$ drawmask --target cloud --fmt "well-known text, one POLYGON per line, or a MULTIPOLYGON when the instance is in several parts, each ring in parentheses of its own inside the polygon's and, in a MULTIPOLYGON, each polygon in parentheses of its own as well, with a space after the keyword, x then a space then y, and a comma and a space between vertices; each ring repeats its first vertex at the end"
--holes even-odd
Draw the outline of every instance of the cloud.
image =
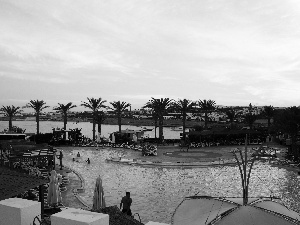
MULTIPOLYGON (((271 101, 279 105, 288 103, 295 104, 300 101, 295 88, 299 83, 300 35, 299 28, 300 24, 299 3, 295 0, 288 0, 284 2, 277 0, 246 1, 232 0, 201 1, 189 0, 184 2, 177 0, 146 1, 132 0, 93 1, 71 0, 62 1, 47 0, 33 4, 27 0, 19 1, 2 0, 0 10, 0 78, 7 80, 12 79, 16 82, 32 81, 49 84, 54 91, 56 85, 65 85, 66 93, 61 93, 63 99, 73 96, 94 94, 119 97, 126 96, 134 101, 145 100, 160 93, 164 96, 177 99, 177 95, 188 98, 215 98, 222 103, 231 101, 241 105, 252 99, 264 105, 271 101), (72 93, 74 89, 81 93, 72 93), (281 90, 281 94, 276 90, 281 90)), ((33 95, 40 90, 35 87, 28 91, 33 95)), ((53 94, 43 93, 46 98, 53 99, 53 94)), ((0 83, 0 90, 5 85, 0 83)))

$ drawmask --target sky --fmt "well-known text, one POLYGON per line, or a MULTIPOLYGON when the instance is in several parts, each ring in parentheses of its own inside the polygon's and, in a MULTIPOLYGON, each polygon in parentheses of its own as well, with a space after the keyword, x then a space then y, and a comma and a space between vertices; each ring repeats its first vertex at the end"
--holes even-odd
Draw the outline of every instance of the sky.
POLYGON ((106 99, 108 104, 113 101, 125 101, 132 104, 132 108, 139 108, 152 98, 166 97, 176 100, 184 98, 194 100, 212 99, 219 105, 236 106, 255 105, 292 106, 300 104, 300 0, 133 0, 0 0, 0 106, 7 105, 23 106, 31 100, 43 100, 51 107, 70 102, 79 105, 89 97, 106 99))

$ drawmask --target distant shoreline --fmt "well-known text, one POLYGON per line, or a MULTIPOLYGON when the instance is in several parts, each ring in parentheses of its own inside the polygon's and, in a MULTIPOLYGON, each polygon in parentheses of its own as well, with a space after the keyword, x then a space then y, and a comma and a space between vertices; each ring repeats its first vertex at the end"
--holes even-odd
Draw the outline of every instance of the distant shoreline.
MULTIPOLYGON (((143 126, 154 126, 154 121, 150 119, 136 119, 122 118, 121 123, 122 125, 143 126)), ((164 122, 163 126, 166 127, 173 127, 182 126, 182 120, 180 119, 165 119, 164 122)), ((118 125, 118 119, 116 118, 108 118, 101 124, 114 125, 118 125)), ((186 126, 187 128, 192 127, 198 125, 204 125, 204 122, 196 121, 186 121, 186 126)), ((35 117, 27 117, 26 119, 15 118, 13 121, 35 121, 35 117)), ((68 122, 92 122, 88 120, 76 119, 68 119, 68 122)), ((41 119, 40 122, 45 121, 59 122, 63 122, 63 120, 45 120, 41 119)), ((7 121, 8 123, 8 119, 4 118, 0 118, 0 121, 7 121)))

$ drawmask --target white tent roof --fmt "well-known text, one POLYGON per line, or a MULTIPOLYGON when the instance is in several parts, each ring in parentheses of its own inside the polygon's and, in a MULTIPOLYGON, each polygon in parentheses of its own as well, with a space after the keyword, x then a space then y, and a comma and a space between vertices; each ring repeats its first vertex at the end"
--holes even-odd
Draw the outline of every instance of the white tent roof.
POLYGON ((266 225, 281 225, 300 224, 300 218, 299 214, 293 211, 289 210, 284 206, 276 202, 257 198, 249 198, 248 205, 242 206, 242 198, 216 198, 204 196, 187 197, 177 208, 174 213, 172 219, 172 225, 206 225, 213 221, 213 224, 224 225, 230 225, 234 224, 245 225, 251 225, 255 224, 266 225))
MULTIPOLYGON (((223 198, 226 199, 228 201, 230 201, 237 204, 242 205, 243 205, 243 198, 223 198)), ((248 198, 248 204, 249 204, 258 200, 260 199, 258 198, 248 198)))
POLYGON ((292 222, 288 221, 281 217, 277 215, 270 213, 263 211, 265 210, 258 209, 249 205, 245 205, 247 206, 241 206, 233 212, 226 216, 222 218, 223 219, 218 222, 214 224, 219 225, 230 225, 234 224, 245 225, 251 225, 255 224, 264 225, 289 225, 293 224, 292 222))
POLYGON ((237 205, 214 199, 210 198, 203 198, 199 199, 188 199, 184 200, 176 210, 176 212, 173 217, 173 224, 180 225, 204 225, 209 223, 219 215, 233 208, 237 207, 237 205))
POLYGON ((300 215, 298 213, 287 208, 283 205, 273 201, 263 201, 259 202, 254 204, 254 205, 261 208, 275 212, 292 218, 300 221, 300 215))

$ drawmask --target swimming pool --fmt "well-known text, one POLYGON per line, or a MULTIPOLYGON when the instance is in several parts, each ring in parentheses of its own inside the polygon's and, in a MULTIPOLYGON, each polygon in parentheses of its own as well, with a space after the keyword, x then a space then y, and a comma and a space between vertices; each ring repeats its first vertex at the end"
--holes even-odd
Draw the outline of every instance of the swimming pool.
MULTIPOLYGON (((102 176, 106 202, 107 206, 114 205, 119 205, 121 198, 125 195, 125 191, 130 191, 133 201, 132 208, 132 212, 140 215, 143 223, 150 221, 170 223, 171 217, 175 209, 184 197, 194 195, 227 196, 242 196, 242 191, 240 177, 238 168, 229 166, 221 167, 187 168, 172 168, 144 167, 105 162, 105 158, 121 156, 125 157, 133 150, 117 149, 112 149, 108 148, 96 150, 81 148, 76 148, 73 152, 69 151, 64 153, 64 164, 81 174, 85 181, 86 191, 80 195, 88 204, 92 205, 93 193, 96 179, 99 175, 102 176), (81 157, 81 162, 73 162, 72 159, 76 155, 79 150, 81 157), (91 164, 85 162, 86 158, 90 158, 91 164)), ((249 196, 267 196, 274 195, 281 198, 287 206, 296 211, 300 208, 300 197, 299 193, 300 183, 296 173, 285 169, 274 167, 264 163, 256 162, 251 175, 249 191, 249 196)))

